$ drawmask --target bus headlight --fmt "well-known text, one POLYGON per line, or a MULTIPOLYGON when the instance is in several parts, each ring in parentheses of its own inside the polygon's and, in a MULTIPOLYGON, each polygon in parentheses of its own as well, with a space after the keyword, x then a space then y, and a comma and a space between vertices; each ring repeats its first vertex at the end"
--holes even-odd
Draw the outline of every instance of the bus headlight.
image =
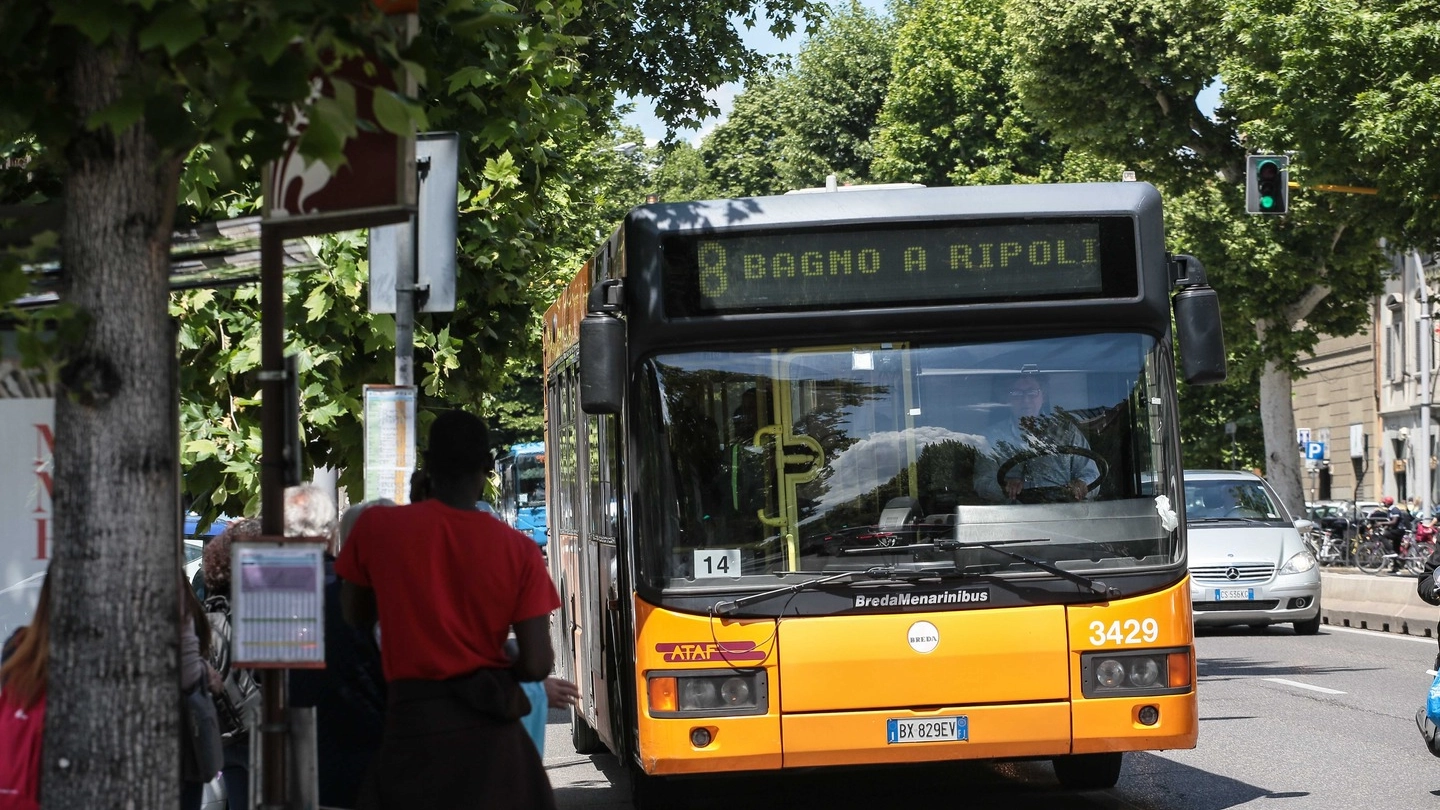
POLYGON ((678 708, 683 711, 697 709, 719 707, 719 690, 715 678, 679 678, 679 697, 678 708))
POLYGON ((720 696, 724 705, 733 707, 753 705, 752 692, 749 682, 744 678, 732 677, 724 680, 720 687, 720 696))
POLYGON ((1085 652, 1081 654, 1082 693, 1085 698, 1124 697, 1185 693, 1191 689, 1191 652, 1187 647, 1178 649, 1114 652, 1085 652))
POLYGON ((1100 661, 1096 668, 1096 681, 1103 688, 1113 689, 1123 686, 1125 678, 1124 666, 1119 661, 1112 659, 1100 661))
POLYGON ((1147 688, 1155 685, 1159 681, 1160 667, 1155 658, 1150 657, 1136 658, 1127 668, 1128 681, 1132 685, 1139 688, 1147 688))
POLYGON ((714 716, 764 714, 768 709, 767 679, 765 670, 745 671, 728 670, 720 671, 691 671, 647 672, 648 692, 650 697, 649 714, 656 717, 714 716))

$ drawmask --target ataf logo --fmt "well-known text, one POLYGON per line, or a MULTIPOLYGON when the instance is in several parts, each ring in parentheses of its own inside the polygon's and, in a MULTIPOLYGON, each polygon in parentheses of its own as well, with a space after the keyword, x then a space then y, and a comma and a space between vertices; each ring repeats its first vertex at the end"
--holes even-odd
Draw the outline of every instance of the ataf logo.
POLYGON ((735 662, 762 662, 768 657, 767 651, 756 649, 756 643, 748 641, 714 642, 700 642, 656 643, 655 651, 663 654, 663 660, 667 663, 708 662, 712 661, 735 662))

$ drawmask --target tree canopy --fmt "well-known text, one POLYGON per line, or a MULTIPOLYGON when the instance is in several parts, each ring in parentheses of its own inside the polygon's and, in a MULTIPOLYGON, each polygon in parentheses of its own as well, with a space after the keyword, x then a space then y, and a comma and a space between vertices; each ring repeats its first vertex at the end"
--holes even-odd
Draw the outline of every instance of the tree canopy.
MULTIPOLYGON (((1237 353, 1239 379, 1249 378, 1248 363, 1259 367, 1261 412, 1265 422, 1266 470, 1287 504, 1297 509, 1303 499, 1290 399, 1291 379, 1321 334, 1349 335, 1366 324, 1370 297, 1379 291, 1384 260, 1377 239, 1397 226, 1395 217, 1378 216, 1373 202, 1346 196, 1304 192, 1292 196, 1291 213, 1283 218, 1246 216, 1242 205, 1245 152, 1298 148, 1300 155, 1323 154, 1335 149, 1335 143, 1310 139, 1315 130, 1277 128, 1271 118, 1283 105, 1296 118, 1327 117, 1360 101, 1343 93, 1320 99, 1306 95, 1302 54, 1274 53, 1251 32, 1257 20, 1285 15, 1277 3, 1162 0, 1008 1, 1006 26, 1016 47, 1015 84, 1025 106, 1060 139, 1126 166, 1165 189, 1171 200, 1170 240, 1205 260, 1228 316, 1231 345, 1254 346, 1257 351, 1237 353), (1218 77, 1226 83, 1221 108, 1209 115, 1197 107, 1198 96, 1218 77), (1262 96, 1278 103, 1256 106, 1262 96)), ((1312 184, 1309 163, 1295 163, 1292 178, 1312 184)), ((1325 15, 1345 14, 1327 2, 1325 15)))
POLYGON ((894 74, 885 95, 877 130, 875 175, 877 179, 940 185, 972 185, 1057 180, 1064 153, 1021 107, 1008 84, 1010 48, 1004 37, 1003 4, 997 0, 975 0, 965 3, 923 0, 911 7, 898 33, 893 63, 894 74))
POLYGON ((1274 150, 1294 150, 1304 186, 1328 184, 1376 188, 1378 195, 1348 201, 1370 217, 1379 218, 1389 239, 1428 244, 1440 235, 1440 177, 1432 170, 1440 156, 1440 139, 1432 123, 1440 112, 1440 89, 1434 77, 1440 73, 1440 26, 1432 3, 1367 0, 1235 0, 1224 9, 1224 35, 1237 46, 1220 65, 1227 84, 1225 106, 1242 123, 1246 141, 1274 150))
MULTIPOLYGON (((499 0, 423 0, 421 35, 412 41, 369 0, 210 3, 203 0, 70 0, 41 4, 0 1, 0 144, 4 144, 0 205, 64 200, 58 226, 48 233, 10 234, 0 267, 0 292, 8 302, 29 283, 23 266, 59 244, 65 307, 41 315, 54 329, 61 392, 56 401, 52 639, 43 791, 47 805, 75 807, 121 804, 154 808, 174 801, 177 756, 175 655, 177 580, 174 406, 172 314, 180 319, 187 465, 210 508, 252 509, 257 455, 255 290, 244 288, 169 296, 169 245, 174 222, 254 210, 260 167, 281 153, 292 113, 307 121, 298 145, 305 157, 338 165, 343 144, 363 127, 456 129, 463 134, 459 304, 454 315, 430 317, 419 328, 424 390, 439 403, 477 409, 508 379, 532 382, 536 313, 581 251, 631 203, 610 126, 610 110, 618 93, 653 94, 666 121, 685 125, 713 108, 706 92, 763 64, 733 26, 764 19, 782 33, 819 18, 810 0, 699 4, 683 0, 512 4, 499 0), (375 121, 358 122, 354 86, 336 77, 337 66, 363 54, 419 84, 419 96, 382 90, 375 95, 375 121), (333 95, 311 95, 320 76, 335 86, 333 95), (127 605, 127 610, 95 611, 94 605, 127 605)), ((386 381, 395 337, 387 318, 363 311, 364 237, 344 234, 314 241, 325 270, 286 279, 291 345, 299 354, 309 460, 358 468, 358 382, 386 381)), ((498 408, 516 435, 535 428, 536 406, 498 408)))
POLYGON ((807 40, 793 63, 753 80, 737 98, 728 118, 705 138, 699 149, 709 177, 706 189, 721 197, 775 194, 798 188, 824 186, 827 175, 834 173, 841 182, 868 182, 874 153, 871 134, 889 86, 894 25, 854 2, 835 10, 816 34, 807 40))

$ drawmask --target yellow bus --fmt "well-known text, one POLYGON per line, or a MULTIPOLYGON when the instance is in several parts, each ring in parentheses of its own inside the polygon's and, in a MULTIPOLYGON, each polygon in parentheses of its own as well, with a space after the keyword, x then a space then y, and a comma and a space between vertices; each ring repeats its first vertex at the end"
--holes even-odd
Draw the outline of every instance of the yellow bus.
POLYGON ((1218 303, 1197 260, 1165 253, 1160 194, 1146 183, 861 190, 645 206, 632 210, 544 317, 552 572, 563 600, 555 636, 559 672, 582 688, 571 731, 577 752, 613 751, 632 772, 637 808, 666 806, 692 775, 960 760, 1051 759, 1060 784, 1076 789, 1114 786, 1126 752, 1194 747, 1197 716, 1174 354, 1182 346, 1179 376, 1196 385, 1217 382, 1226 375, 1218 303))

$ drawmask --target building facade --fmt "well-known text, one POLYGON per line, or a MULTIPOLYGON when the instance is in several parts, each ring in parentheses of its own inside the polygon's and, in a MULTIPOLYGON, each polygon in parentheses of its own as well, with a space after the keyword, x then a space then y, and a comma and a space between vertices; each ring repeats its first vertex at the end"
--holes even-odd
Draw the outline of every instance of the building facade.
POLYGON ((1403 500, 1413 499, 1433 504, 1436 499, 1436 443, 1433 414, 1429 432, 1422 429, 1421 414, 1424 406, 1433 400, 1436 372, 1434 343, 1433 296, 1440 278, 1440 267, 1431 256, 1424 259, 1425 295, 1421 295, 1419 276, 1410 255, 1398 258, 1376 313, 1378 384, 1378 406, 1381 423, 1381 450, 1387 483, 1386 493, 1403 500))
POLYGON ((1435 256, 1422 257, 1427 285, 1424 304, 1414 261, 1409 256, 1397 257, 1385 283, 1385 291, 1372 306, 1371 327, 1354 337, 1321 339, 1312 357, 1302 364, 1309 375, 1294 382, 1296 428, 1326 446, 1326 459, 1308 463, 1307 499, 1378 500, 1384 495, 1424 502, 1427 483, 1431 504, 1438 502, 1437 439, 1433 413, 1428 441, 1421 427, 1421 408, 1433 400, 1437 377, 1433 296, 1440 287, 1440 265, 1435 256))
POLYGON ((1378 417, 1375 343, 1371 328, 1353 337, 1322 337, 1309 361, 1303 363, 1307 376, 1294 380, 1293 391, 1296 426, 1299 432, 1325 447, 1325 459, 1306 461, 1306 500, 1374 500, 1378 491, 1375 474, 1379 460, 1377 437, 1381 429, 1378 417))

